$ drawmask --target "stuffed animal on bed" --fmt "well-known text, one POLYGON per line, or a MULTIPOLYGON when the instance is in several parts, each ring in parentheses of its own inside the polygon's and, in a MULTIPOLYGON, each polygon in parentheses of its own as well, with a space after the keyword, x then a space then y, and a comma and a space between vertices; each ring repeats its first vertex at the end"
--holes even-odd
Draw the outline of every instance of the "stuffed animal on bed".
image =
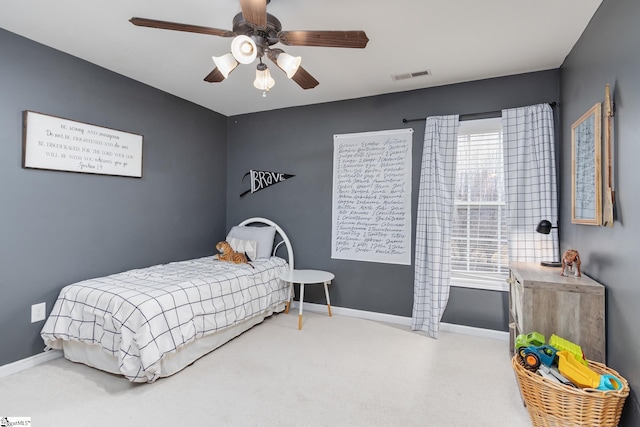
POLYGON ((238 264, 247 263, 253 268, 255 267, 250 263, 247 255, 239 252, 234 251, 230 244, 225 241, 221 241, 217 243, 216 248, 220 253, 216 255, 217 259, 224 261, 232 262, 238 264))
POLYGON ((577 250, 573 249, 570 249, 565 251, 562 257, 562 270, 561 275, 565 276, 565 270, 569 269, 568 272, 574 272, 576 277, 581 277, 581 262, 579 254, 577 250))

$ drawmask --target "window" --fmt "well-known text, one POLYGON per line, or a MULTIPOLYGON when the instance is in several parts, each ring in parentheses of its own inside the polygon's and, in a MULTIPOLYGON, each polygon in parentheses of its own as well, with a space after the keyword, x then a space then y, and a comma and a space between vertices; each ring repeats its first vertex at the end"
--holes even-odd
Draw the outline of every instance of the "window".
POLYGON ((460 122, 458 140, 454 210, 451 241, 452 273, 451 285, 456 286, 495 290, 508 290, 506 280, 508 274, 507 229, 507 220, 505 202, 503 148, 501 118, 460 122))

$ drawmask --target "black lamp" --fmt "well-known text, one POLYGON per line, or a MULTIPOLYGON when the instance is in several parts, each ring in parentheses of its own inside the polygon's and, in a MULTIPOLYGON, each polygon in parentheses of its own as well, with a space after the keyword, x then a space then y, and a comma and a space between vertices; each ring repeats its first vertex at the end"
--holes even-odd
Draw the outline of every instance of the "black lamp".
MULTIPOLYGON (((559 228, 556 226, 552 226, 551 222, 547 220, 541 220, 536 228, 536 232, 543 234, 550 234, 552 228, 559 228)), ((561 267, 561 262, 549 261, 541 261, 541 266, 554 267, 561 267)))

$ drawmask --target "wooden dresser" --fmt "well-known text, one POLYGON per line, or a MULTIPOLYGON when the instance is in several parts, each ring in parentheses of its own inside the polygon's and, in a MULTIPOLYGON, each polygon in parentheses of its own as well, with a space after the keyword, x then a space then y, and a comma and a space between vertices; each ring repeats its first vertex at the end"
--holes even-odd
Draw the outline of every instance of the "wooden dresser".
POLYGON ((509 290, 510 288, 509 314, 510 350, 513 355, 515 338, 518 334, 536 331, 542 333, 548 341, 552 333, 580 345, 587 359, 606 364, 605 319, 605 289, 603 285, 584 275, 579 278, 572 275, 566 277, 560 275, 561 268, 544 267, 537 263, 524 263, 514 262, 510 264, 509 290))

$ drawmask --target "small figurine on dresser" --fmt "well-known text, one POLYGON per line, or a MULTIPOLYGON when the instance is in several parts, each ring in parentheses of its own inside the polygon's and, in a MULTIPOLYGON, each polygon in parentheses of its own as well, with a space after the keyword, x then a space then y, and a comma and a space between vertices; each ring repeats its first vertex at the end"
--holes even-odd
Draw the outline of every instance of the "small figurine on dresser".
POLYGON ((573 249, 569 249, 564 252, 561 262, 562 266, 561 276, 567 276, 567 273, 573 273, 577 277, 581 277, 581 262, 579 254, 577 250, 573 249))

